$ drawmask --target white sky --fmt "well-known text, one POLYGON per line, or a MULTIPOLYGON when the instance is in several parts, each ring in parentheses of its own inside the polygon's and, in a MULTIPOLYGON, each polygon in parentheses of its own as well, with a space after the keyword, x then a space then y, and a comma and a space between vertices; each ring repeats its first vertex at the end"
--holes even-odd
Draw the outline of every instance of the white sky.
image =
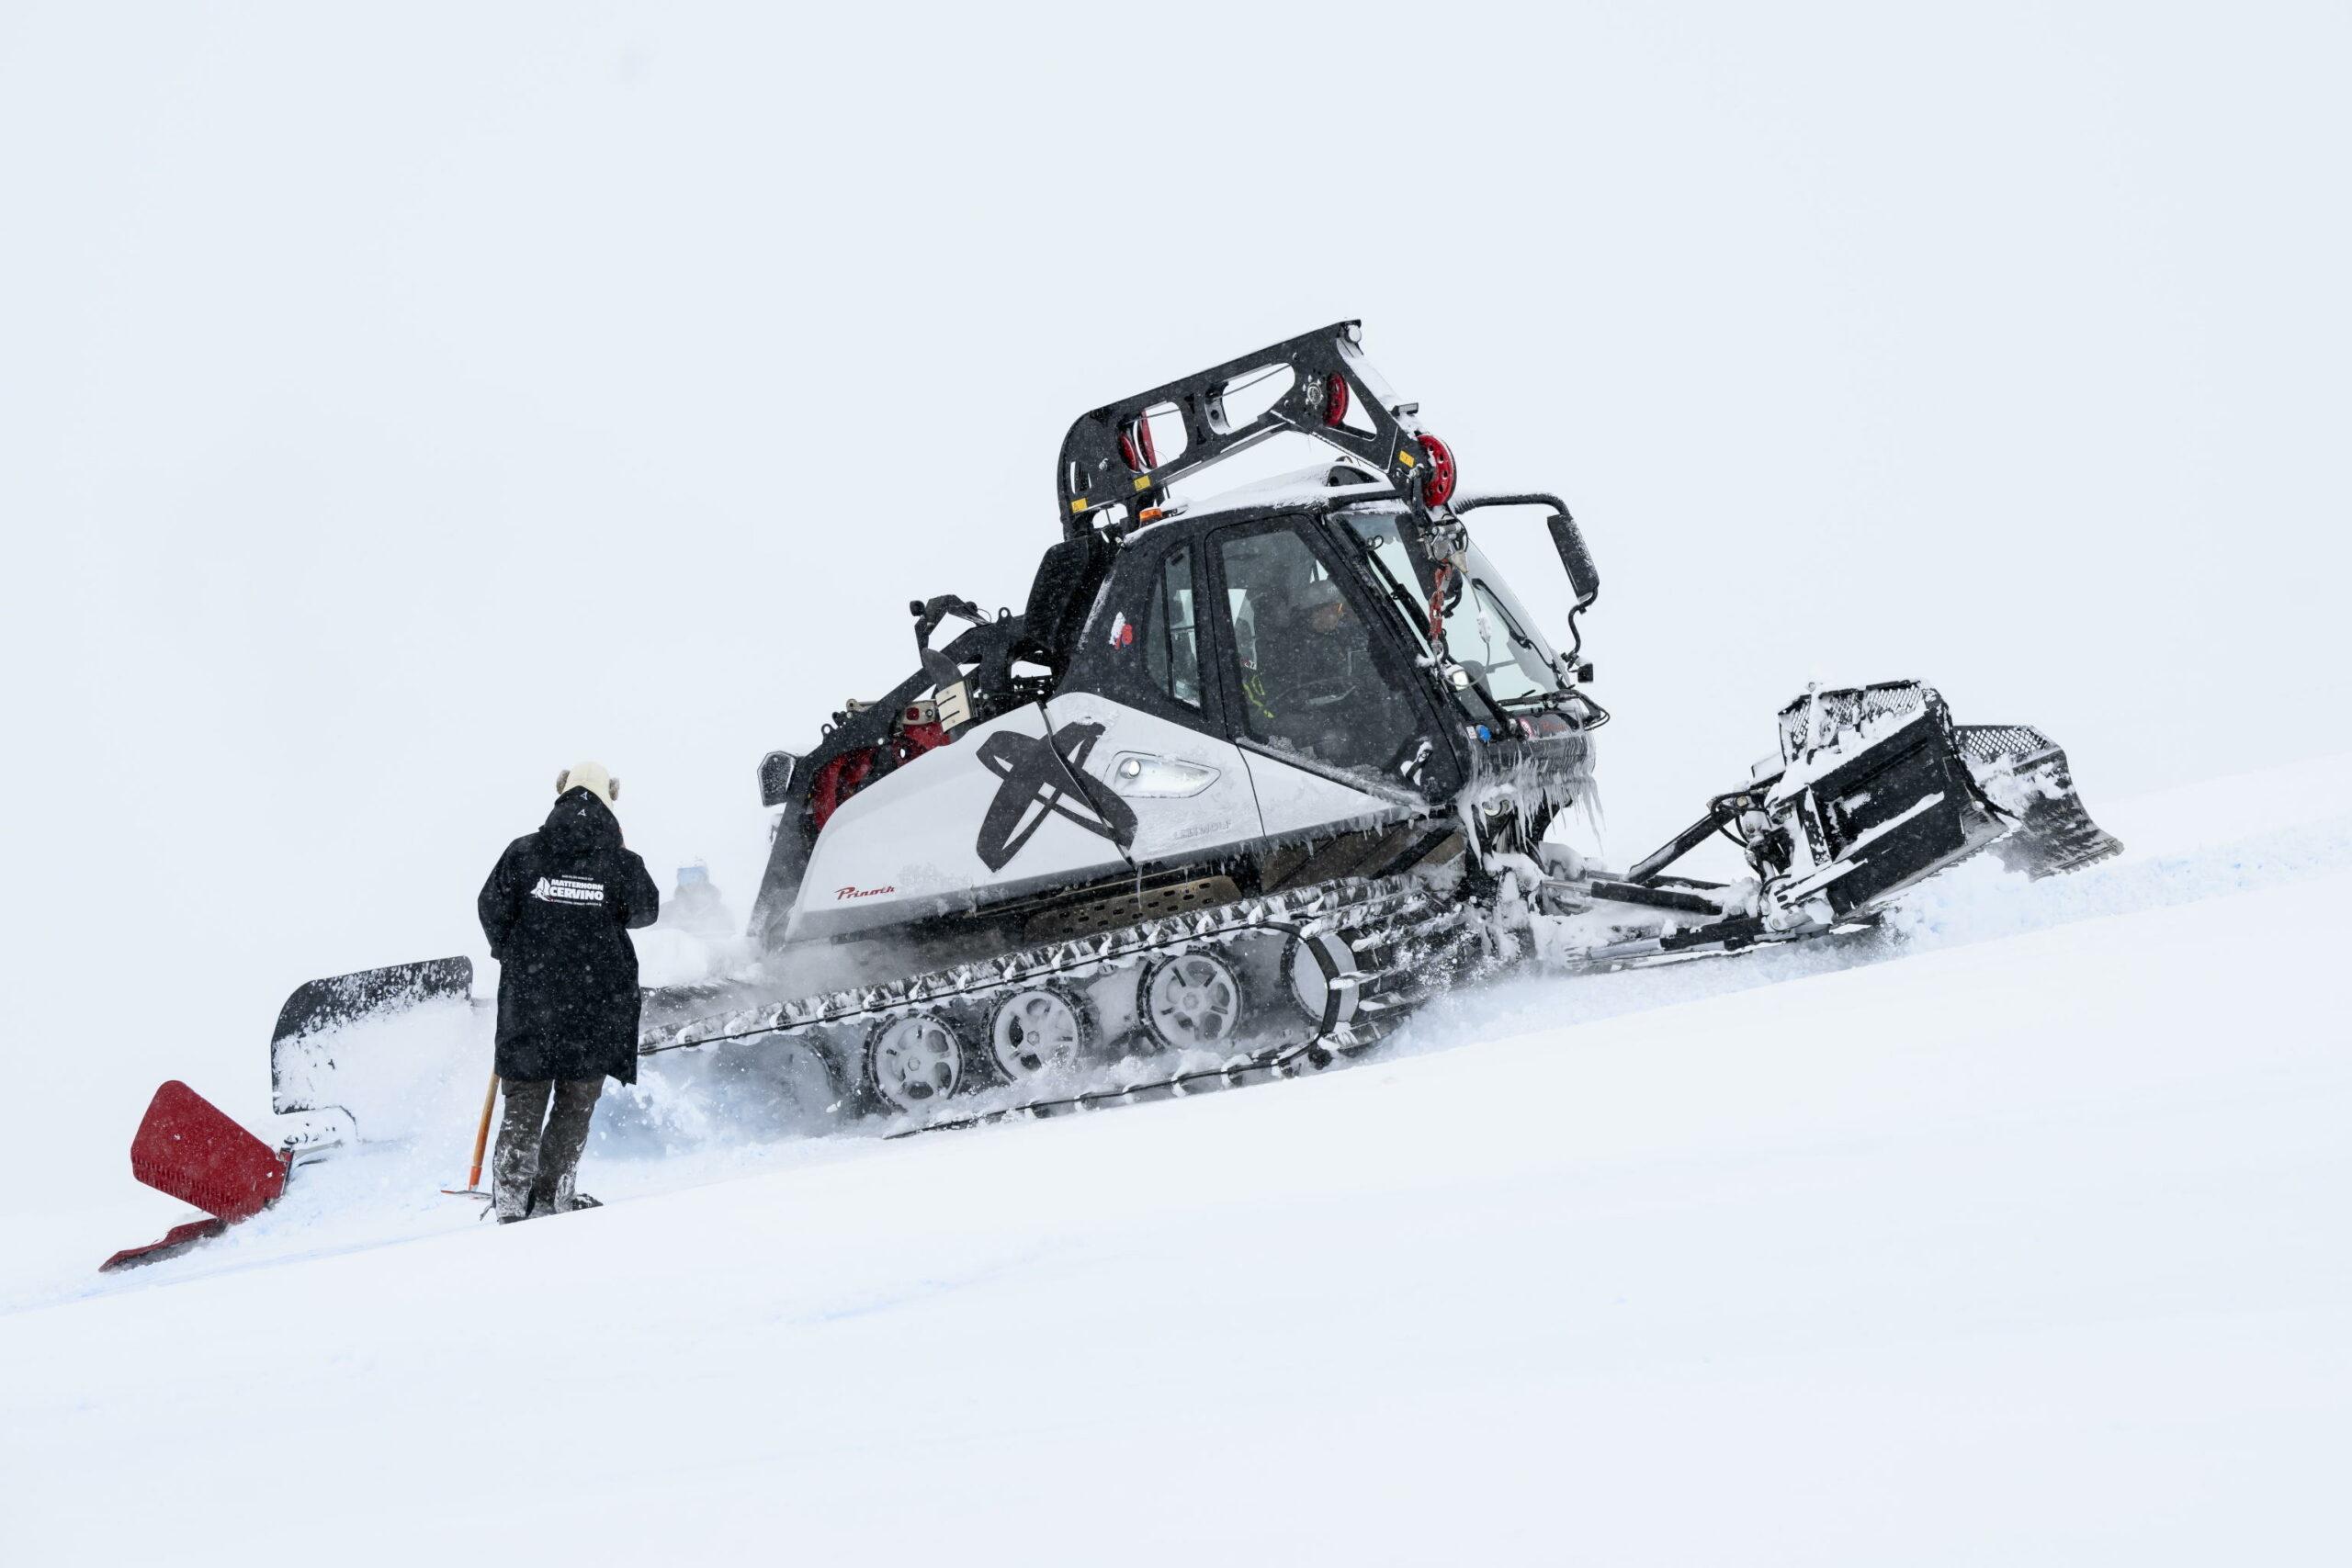
POLYGON ((752 765, 911 669, 906 601, 943 591, 1016 606, 1056 525, 1048 474, 1063 428, 1084 408, 1318 323, 1361 315, 1372 360, 1458 453, 1469 486, 1557 488, 1584 519, 1607 583, 1587 643, 1600 667, 1612 848, 1638 853, 1770 748, 1771 710, 1807 682, 1926 676, 1965 719, 2036 721, 2069 745, 2087 799, 2346 746, 2335 649, 2346 545, 2347 16, 2339 6, 1571 7, 1036 8, 37 6, 0 9, 0 617, 6 671, 7 1023, 40 1092, 80 1097, 128 1129, 153 1078, 109 1055, 133 1045, 188 1075, 257 1079, 275 1003, 301 977, 470 946, 473 891, 504 840, 536 824, 558 767, 593 754, 624 778, 623 819, 658 874, 703 855, 741 913, 764 842, 752 765))

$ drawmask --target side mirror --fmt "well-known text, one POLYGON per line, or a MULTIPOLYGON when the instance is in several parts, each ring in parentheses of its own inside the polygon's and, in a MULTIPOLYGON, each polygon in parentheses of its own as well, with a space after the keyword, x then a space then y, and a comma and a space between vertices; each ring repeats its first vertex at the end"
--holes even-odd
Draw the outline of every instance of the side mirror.
POLYGON ((763 807, 772 807, 784 805, 787 800, 792 781, 800 758, 793 752, 778 750, 765 754, 759 766, 758 774, 763 807))
POLYGON ((1566 510, 1559 510, 1547 518, 1547 525, 1557 553, 1576 594, 1578 609, 1589 607, 1597 598, 1600 581, 1596 567, 1577 523, 1566 510))

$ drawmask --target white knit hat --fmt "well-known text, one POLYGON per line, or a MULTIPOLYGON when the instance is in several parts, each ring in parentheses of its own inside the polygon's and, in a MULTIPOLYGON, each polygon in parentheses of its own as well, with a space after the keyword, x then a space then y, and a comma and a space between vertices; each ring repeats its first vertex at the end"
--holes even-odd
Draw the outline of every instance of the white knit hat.
POLYGON ((585 760, 559 773, 555 792, 560 795, 573 788, 587 788, 610 807, 617 801, 618 783, 600 762, 585 760))

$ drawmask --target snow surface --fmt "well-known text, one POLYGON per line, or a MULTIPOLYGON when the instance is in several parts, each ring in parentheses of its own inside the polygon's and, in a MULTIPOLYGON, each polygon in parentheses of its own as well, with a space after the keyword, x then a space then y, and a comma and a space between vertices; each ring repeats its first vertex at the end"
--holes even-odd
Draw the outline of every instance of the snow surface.
POLYGON ((605 1210, 502 1230, 431 1190, 462 1148, 379 1149, 306 1171, 282 1206, 190 1258, 104 1280, 85 1270, 125 1235, 82 1235, 0 1314, 2 1539, 13 1562, 59 1560, 104 1527, 120 1561, 244 1562, 267 1540, 361 1562, 458 1553, 589 1562, 730 1560, 757 1551, 828 1560, 1427 1562, 2320 1562, 2352 1549, 2336 1494, 2352 1449, 2352 1075, 2331 980, 2352 928, 2352 767, 2339 761, 2125 803, 2103 813, 2134 852, 2084 874, 2031 886, 1977 863, 1929 885, 1900 937, 1589 979, 1526 978, 1448 998, 1377 1058, 1320 1077, 1078 1119, 934 1135, 593 1151, 584 1177, 605 1210), (2200 792, 2231 800, 2246 832, 2201 844, 2200 792))

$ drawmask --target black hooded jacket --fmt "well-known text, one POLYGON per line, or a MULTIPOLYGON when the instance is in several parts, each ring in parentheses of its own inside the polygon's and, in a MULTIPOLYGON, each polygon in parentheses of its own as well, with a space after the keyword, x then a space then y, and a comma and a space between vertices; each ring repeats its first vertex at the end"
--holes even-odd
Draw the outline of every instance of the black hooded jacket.
POLYGON ((639 856, 624 847, 618 821, 598 795, 582 786, 561 794, 538 831, 517 839, 503 852, 478 897, 479 919, 501 969, 495 1066, 500 1077, 514 1079, 581 1079, 605 1076, 633 1084, 640 1010, 638 960, 628 929, 650 925, 658 916, 659 894, 639 856))

